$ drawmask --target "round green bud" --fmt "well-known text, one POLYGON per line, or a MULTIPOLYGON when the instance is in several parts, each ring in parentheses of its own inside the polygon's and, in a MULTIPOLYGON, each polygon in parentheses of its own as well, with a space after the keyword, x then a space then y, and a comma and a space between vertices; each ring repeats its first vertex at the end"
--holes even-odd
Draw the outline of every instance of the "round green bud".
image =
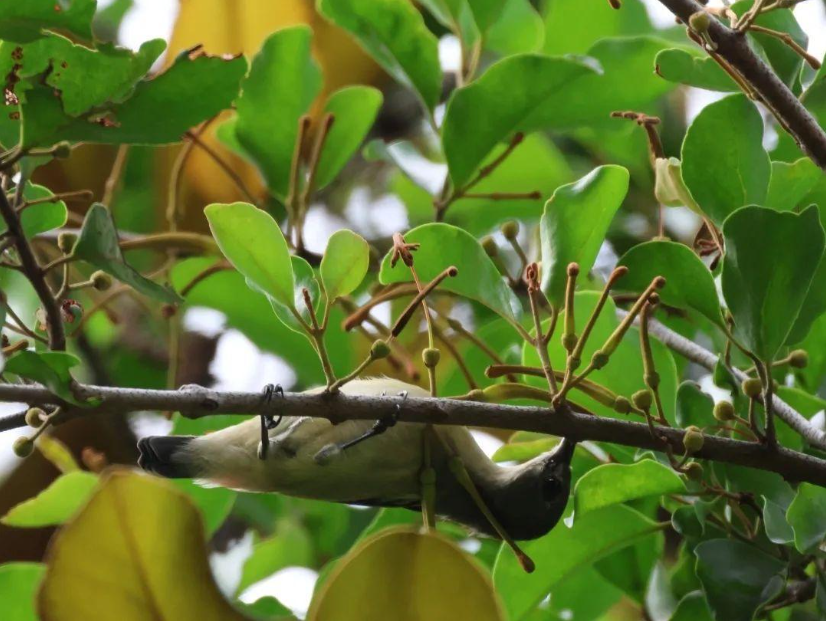
POLYGON ((715 419, 722 422, 730 421, 734 419, 736 415, 734 405, 728 401, 721 401, 715 404, 713 412, 715 419))
POLYGON ((47 414, 45 411, 40 408, 35 407, 28 409, 25 415, 25 420, 28 426, 34 428, 38 428, 42 425, 47 414))
POLYGON ((644 411, 648 411, 651 407, 653 402, 653 396, 650 390, 645 389, 635 392, 632 396, 632 401, 635 407, 644 411))
POLYGON ((496 257, 498 254, 498 246, 495 240, 490 236, 486 236, 480 242, 484 250, 489 257, 496 257))
POLYGON ((520 227, 518 222, 513 220, 504 223, 501 227, 501 231, 505 238, 509 240, 514 240, 518 235, 520 227))
POLYGON ((15 440, 12 447, 14 452, 18 457, 23 458, 28 457, 33 452, 34 444, 30 438, 22 436, 15 440))
POLYGON ((760 398, 762 391, 762 382, 757 378, 750 378, 742 381, 741 387, 744 394, 751 399, 756 399, 760 398))
POLYGON ((701 464, 695 461, 688 464, 684 467, 684 472, 689 479, 693 481, 699 482, 703 476, 703 468, 701 464))
POLYGON ((437 366, 440 360, 441 355, 439 349, 435 348, 425 348, 422 353, 422 359, 425 367, 429 368, 433 368, 437 366))
POLYGON ((789 356, 789 365, 794 368, 798 368, 800 369, 805 368, 808 364, 808 354, 805 350, 799 349, 791 352, 789 356))
POLYGON ((371 345, 370 355, 373 360, 383 359, 389 356, 391 352, 389 344, 384 340, 378 339, 371 345))
POLYGON ((578 339, 577 334, 564 334, 562 338, 562 344, 564 349, 569 352, 572 352, 576 346, 578 339))
POLYGON ((596 370, 602 369, 608 364, 609 360, 609 356, 602 349, 595 351, 592 357, 591 363, 596 370))
POLYGON ((656 372, 644 374, 644 384, 652 390, 656 390, 660 384, 660 375, 656 372))
POLYGON ((695 453, 700 450, 701 450, 704 444, 704 438, 702 430, 695 426, 689 426, 686 430, 686 432, 683 438, 683 442, 686 453, 691 454, 695 453))
POLYGON ((692 14, 689 19, 689 25, 695 32, 702 33, 706 32, 709 28, 711 17, 705 10, 701 10, 692 14))
POLYGON ((627 398, 622 396, 618 396, 614 403, 614 409, 617 413, 624 414, 628 414, 631 412, 632 406, 631 402, 627 398))
POLYGON ((74 233, 62 232, 58 235, 57 245, 59 249, 65 254, 69 254, 73 250, 74 246, 77 241, 78 237, 74 233))
POLYGON ((62 141, 55 145, 53 149, 53 156, 57 159, 66 159, 70 156, 72 147, 68 141, 62 141))
POLYGON ((99 291, 105 291, 112 287, 113 281, 112 277, 108 274, 100 270, 93 272, 90 278, 93 288, 99 291))

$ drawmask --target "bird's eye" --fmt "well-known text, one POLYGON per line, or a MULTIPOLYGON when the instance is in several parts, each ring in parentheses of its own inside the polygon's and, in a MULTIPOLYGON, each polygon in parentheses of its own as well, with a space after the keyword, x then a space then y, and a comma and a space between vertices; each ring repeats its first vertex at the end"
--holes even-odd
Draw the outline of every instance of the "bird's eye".
POLYGON ((546 478, 543 482, 543 495, 546 501, 553 501, 562 493, 562 486, 560 481, 555 478, 546 478))

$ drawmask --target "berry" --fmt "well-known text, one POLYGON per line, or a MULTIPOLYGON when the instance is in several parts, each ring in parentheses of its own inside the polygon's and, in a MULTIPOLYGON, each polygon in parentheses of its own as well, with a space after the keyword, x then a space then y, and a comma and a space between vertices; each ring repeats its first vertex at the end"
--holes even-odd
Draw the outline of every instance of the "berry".
POLYGON ((622 414, 627 414, 631 412, 632 405, 630 401, 626 397, 618 396, 615 401, 613 407, 616 412, 622 414))
POLYGON ((691 454, 696 452, 702 449, 704 442, 704 437, 701 429, 695 426, 689 426, 686 430, 683 440, 686 453, 691 454))
POLYGON ((66 159, 70 156, 71 152, 71 144, 67 141, 62 141, 53 147, 52 153, 56 159, 66 159))
POLYGON ((390 348, 387 342, 378 338, 371 346, 370 355, 373 360, 383 359, 389 356, 391 352, 390 348))
POLYGON ((800 369, 805 368, 808 364, 808 353, 803 350, 799 349, 791 352, 789 356, 789 364, 791 367, 800 369))
POLYGON ((113 281, 111 276, 102 271, 98 270, 93 273, 90 278, 93 288, 99 291, 105 291, 112 287, 113 281))
POLYGON ((650 409, 653 402, 653 396, 650 390, 645 389, 635 392, 632 396, 632 401, 635 407, 644 411, 648 411, 650 409))
POLYGON ((518 235, 520 228, 518 221, 509 221, 504 223, 501 227, 501 231, 505 238, 509 240, 514 240, 518 235))
POLYGON ((701 464, 697 462, 691 462, 684 467, 684 472, 689 479, 693 481, 700 481, 703 476, 703 468, 701 464))
POLYGON ((422 351, 422 357, 425 367, 429 368, 433 368, 437 366, 440 360, 441 355, 439 350, 435 348, 428 348, 422 351))
POLYGON ((491 236, 486 236, 480 242, 487 255, 490 257, 496 257, 498 254, 498 246, 495 241, 491 236))
POLYGON ((689 25, 695 32, 702 33, 706 32, 708 30, 710 23, 710 15, 703 9, 692 14, 689 19, 689 25))
POLYGON ((33 407, 28 410, 25 415, 26 422, 30 427, 34 428, 38 428, 42 425, 44 420, 47 415, 45 411, 40 408, 33 407))
POLYGON ((65 254, 69 254, 73 249, 76 242, 78 238, 76 234, 65 232, 61 232, 58 236, 57 244, 59 249, 65 254))
POLYGON ((30 438, 23 436, 16 438, 13 444, 13 450, 16 455, 21 458, 28 457, 33 452, 34 444, 30 438))
POLYGON ((735 417, 735 410, 733 404, 728 401, 721 401, 716 403, 713 410, 714 416, 718 421, 724 422, 733 420, 735 417))
POLYGON ((762 384, 760 380, 756 378, 750 378, 742 381, 741 387, 744 394, 751 399, 759 399, 762 392, 762 384))

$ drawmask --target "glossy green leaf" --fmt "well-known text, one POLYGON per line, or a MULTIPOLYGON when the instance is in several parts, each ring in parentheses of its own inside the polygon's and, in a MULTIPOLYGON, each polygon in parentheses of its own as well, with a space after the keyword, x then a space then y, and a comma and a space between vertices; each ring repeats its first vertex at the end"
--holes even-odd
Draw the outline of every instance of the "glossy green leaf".
POLYGON ((554 0, 545 7, 545 24, 546 30, 544 52, 549 55, 576 54, 586 54, 597 41, 613 37, 622 37, 647 34, 653 31, 645 4, 640 0, 623 0, 622 10, 607 10, 599 6, 599 10, 583 11, 581 0, 554 0))
POLYGON ((681 599, 669 621, 714 621, 708 609, 704 594, 699 591, 693 591, 686 595, 681 599))
POLYGON ((337 565, 315 595, 307 616, 308 621, 323 621, 330 618, 339 621, 380 621, 397 618, 400 610, 406 611, 405 617, 411 621, 424 621, 432 619, 472 619, 480 621, 500 621, 504 618, 498 598, 489 577, 476 562, 452 542, 437 534, 422 534, 408 526, 385 530, 355 546, 337 565))
POLYGON ((60 31, 70 33, 86 40, 92 40, 91 24, 96 8, 96 0, 73 0, 69 2, 57 2, 53 0, 25 0, 25 2, 4 2, 0 8, 0 39, 4 40, 24 43, 44 36, 44 31, 60 31))
POLYGON ((520 621, 562 580, 607 555, 659 530, 659 526, 634 510, 621 505, 615 505, 590 514, 575 523, 570 530, 561 523, 543 538, 523 543, 522 548, 537 563, 534 573, 526 574, 510 550, 505 547, 501 549, 494 568, 494 584, 503 598, 510 621, 520 621))
POLYGON ((297 26, 276 31, 268 37, 253 61, 248 75, 242 84, 242 93, 236 103, 237 115, 235 125, 235 136, 250 158, 257 164, 271 191, 284 201, 289 190, 290 174, 298 131, 299 118, 307 112, 321 88, 321 72, 310 54, 312 32, 308 26, 297 26))
POLYGON ((275 314, 282 323, 293 331, 304 334, 305 329, 295 316, 293 311, 297 311, 307 325, 311 324, 311 317, 302 291, 306 288, 310 296, 317 319, 319 318, 320 288, 314 270, 305 259, 297 256, 291 256, 290 261, 294 282, 294 289, 292 299, 292 304, 284 304, 274 297, 270 297, 272 308, 275 314))
POLYGON ((802 200, 812 191, 823 176, 823 172, 808 156, 791 163, 783 162, 772 162, 772 169, 768 192, 764 205, 780 211, 787 211, 794 210, 797 206, 807 207, 807 204, 800 205, 802 200))
MULTIPOLYGON (((456 276, 447 278, 439 285, 439 289, 450 291, 477 301, 513 323, 521 313, 520 303, 478 241, 462 229, 442 223, 432 223, 415 228, 404 235, 406 242, 420 244, 419 250, 414 253, 414 264, 419 277, 424 283, 431 280, 453 265, 459 270, 456 276)), ((382 262, 379 279, 383 284, 412 281, 409 268, 400 260, 393 268, 390 264, 392 252, 387 254, 382 262)))
POLYGON ((21 351, 6 360, 4 372, 11 373, 42 384, 48 388, 51 392, 68 402, 77 405, 91 405, 91 403, 86 404, 76 399, 70 387, 73 381, 71 374, 71 369, 80 364, 80 360, 74 355, 64 352, 55 352, 47 351, 38 353, 31 351, 21 351))
POLYGON ((723 295, 735 321, 734 334, 763 361, 772 360, 786 340, 801 309, 811 282, 823 254, 826 241, 816 208, 812 207, 799 214, 781 212, 759 207, 746 207, 737 211, 727 219, 723 228, 726 250, 723 261, 722 280, 723 295))
POLYGON ((414 6, 405 0, 318 0, 318 7, 324 16, 353 35, 360 44, 394 79, 416 91, 427 108, 432 111, 438 102, 441 92, 441 72, 438 56, 438 43, 436 37, 428 30, 420 13, 414 6))
POLYGON ((151 611, 155 618, 197 618, 206 621, 247 621, 224 598, 213 581, 207 559, 207 548, 200 516, 189 500, 169 483, 156 478, 122 471, 110 474, 78 515, 53 539, 47 571, 38 595, 38 609, 43 618, 52 621, 70 621, 116 617, 125 621, 139 621, 147 618, 147 611, 151 611))
POLYGON ((733 95, 705 107, 693 121, 686 134, 682 147, 682 174, 685 184, 704 213, 719 227, 728 216, 738 208, 751 204, 762 204, 766 197, 771 170, 769 158, 763 146, 763 120, 753 103, 743 95, 733 95))
POLYGON ((3 613, 5 621, 40 621, 35 609, 35 594, 45 572, 45 567, 42 563, 26 562, 11 562, 0 565, 0 602, 3 602, 3 613))
POLYGON ((144 277, 126 262, 119 244, 118 233, 110 211, 100 203, 92 206, 85 217, 79 238, 73 249, 74 258, 88 263, 130 286, 140 293, 159 301, 167 303, 176 303, 181 300, 172 290, 144 277))
POLYGON ((503 11, 505 2, 502 0, 466 0, 479 31, 484 34, 499 18, 503 11))
POLYGON ((751 545, 736 540, 717 539, 701 542, 695 550, 697 561, 696 572, 702 584, 706 599, 715 619, 730 621, 751 621, 759 606, 775 595, 783 583, 777 578, 786 565, 775 557, 770 556, 751 545))
POLYGON ((334 92, 325 104, 324 113, 334 114, 334 123, 326 138, 316 172, 315 188, 321 190, 334 180, 361 145, 374 123, 383 102, 382 93, 374 88, 362 86, 354 86, 334 92))
POLYGON ((8 526, 34 528, 61 525, 71 518, 87 501, 98 484, 98 477, 92 473, 81 471, 75 471, 63 475, 54 480, 47 488, 31 499, 22 502, 13 507, 1 518, 0 522, 8 526))
POLYGON ((488 31, 486 38, 486 48, 504 56, 522 53, 538 52, 543 46, 545 34, 542 17, 538 13, 529 0, 505 0, 503 10, 499 18, 488 31))
POLYGON ((763 509, 763 518, 766 535, 771 542, 784 545, 789 544, 794 542, 794 531, 787 519, 786 514, 786 509, 763 495, 761 498, 763 509))
POLYGON ((549 437, 544 438, 517 442, 512 440, 502 446, 496 451, 492 457, 493 461, 498 463, 512 461, 523 463, 551 450, 559 443, 558 439, 549 437))
POLYGON ((247 203, 238 202, 231 204, 213 204, 206 207, 204 212, 209 222, 211 231, 224 255, 251 285, 288 308, 295 308, 295 284, 288 245, 279 226, 269 214, 247 203))
POLYGON ((240 82, 246 70, 246 62, 243 57, 226 58, 193 54, 181 54, 167 70, 151 79, 138 82, 129 98, 121 103, 114 103, 93 118, 74 118, 65 114, 60 101, 51 89, 40 86, 26 92, 27 101, 22 114, 23 130, 23 143, 28 146, 49 146, 61 140, 115 144, 164 144, 180 142, 186 131, 229 107, 236 96, 240 82))
POLYGON ((664 304, 680 308, 688 308, 698 311, 715 324, 722 325, 722 316, 713 277, 709 270, 691 249, 684 245, 669 241, 651 241, 634 246, 620 259, 619 264, 628 268, 628 272, 617 284, 617 289, 638 293, 642 293, 658 275, 666 278, 666 286, 657 292, 664 304))
POLYGON ((510 57, 492 65, 484 74, 470 84, 455 91, 449 100, 443 125, 443 146, 454 187, 462 187, 470 180, 474 172, 497 145, 511 139, 516 132, 529 132, 547 125, 558 111, 557 99, 572 82, 593 71, 584 61, 564 58, 553 58, 530 54, 510 57))
POLYGON ((368 270, 370 249, 367 243, 361 236, 346 229, 342 229, 333 234, 329 240, 320 267, 320 274, 327 296, 331 302, 339 297, 349 295, 361 284, 368 270))
POLYGON ((793 500, 787 511, 787 519, 794 531, 794 543, 799 552, 808 553, 816 549, 826 536, 826 521, 824 517, 826 513, 826 488, 807 483, 801 483, 793 500))
POLYGON ((557 189, 546 205, 541 221, 542 265, 542 287, 552 304, 558 308, 562 306, 567 279, 567 266, 575 261, 583 274, 589 273, 613 218, 626 196, 629 184, 629 172, 620 166, 600 166, 576 182, 557 189))
POLYGON ((618 504, 645 497, 684 492, 686 488, 680 476, 672 469, 653 460, 646 459, 633 464, 608 464, 592 469, 578 480, 574 493, 575 520, 579 520, 587 514, 611 505, 618 504))
MULTIPOLYGON (((46 201, 26 207, 21 216, 22 226, 27 237, 33 237, 39 234, 64 226, 67 220, 67 209, 65 203, 59 200, 51 201, 46 201)), ((51 198, 54 194, 44 186, 27 183, 23 191, 24 200, 32 202, 51 198)), ((7 228, 4 220, 0 224, 0 233, 6 232, 7 228)))
POLYGON ((698 384, 690 381, 686 381, 680 384, 677 394, 677 401, 676 420, 679 426, 683 428, 693 425, 700 428, 709 427, 717 424, 713 414, 714 402, 710 395, 703 392, 698 384))
POLYGON ((663 78, 670 81, 708 90, 727 92, 736 92, 740 89, 730 76, 711 58, 704 54, 691 53, 688 50, 677 48, 660 51, 655 60, 655 71, 663 78))
POLYGON ((252 553, 244 564, 237 592, 242 593, 246 588, 288 566, 312 566, 314 559, 313 541, 310 534, 306 528, 298 522, 290 519, 281 519, 277 525, 273 535, 256 543, 253 547, 252 553))

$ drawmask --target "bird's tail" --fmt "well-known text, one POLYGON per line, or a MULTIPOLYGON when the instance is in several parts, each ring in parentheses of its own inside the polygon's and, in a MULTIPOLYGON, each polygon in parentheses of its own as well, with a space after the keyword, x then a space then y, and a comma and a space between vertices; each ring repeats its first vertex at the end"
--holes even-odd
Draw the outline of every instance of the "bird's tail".
POLYGON ((153 436, 142 438, 138 443, 139 454, 138 465, 145 471, 168 478, 195 478, 195 474, 190 460, 186 456, 183 450, 195 437, 191 436, 153 436))

